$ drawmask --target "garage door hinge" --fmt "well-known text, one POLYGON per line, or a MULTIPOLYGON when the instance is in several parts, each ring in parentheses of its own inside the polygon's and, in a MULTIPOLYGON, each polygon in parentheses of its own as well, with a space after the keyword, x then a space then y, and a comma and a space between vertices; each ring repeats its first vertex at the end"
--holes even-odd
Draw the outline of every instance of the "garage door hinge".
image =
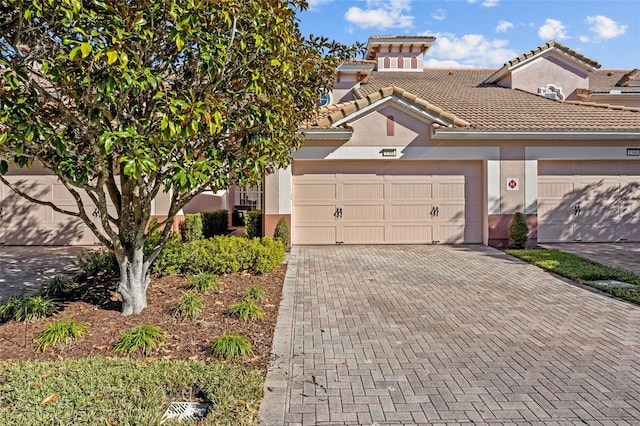
POLYGON ((342 241, 336 241, 335 245, 336 244, 337 245, 341 245, 345 243, 342 241))

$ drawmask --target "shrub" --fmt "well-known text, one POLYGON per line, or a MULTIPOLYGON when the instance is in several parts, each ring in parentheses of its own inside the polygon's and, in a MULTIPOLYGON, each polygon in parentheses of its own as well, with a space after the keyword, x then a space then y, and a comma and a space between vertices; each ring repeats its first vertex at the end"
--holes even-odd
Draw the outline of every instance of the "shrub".
POLYGON ((4 320, 27 321, 35 319, 40 319, 52 315, 57 309, 57 305, 54 301, 39 295, 34 296, 12 297, 4 301, 0 306, 0 318, 4 320))
POLYGON ((182 272, 184 266, 187 261, 188 251, 188 246, 181 242, 179 236, 169 240, 155 260, 151 269, 153 273, 160 276, 164 276, 182 272))
POLYGON ((247 300, 261 301, 264 297, 265 295, 265 291, 263 288, 256 286, 251 286, 244 294, 244 299, 247 300))
POLYGON ((281 241, 285 249, 289 248, 290 235, 288 223, 285 217, 281 217, 278 221, 274 233, 274 239, 281 241))
POLYGON ((210 238, 219 235, 224 235, 227 233, 229 226, 229 221, 228 210, 224 209, 223 209, 202 213, 203 231, 203 236, 206 238, 210 238))
POLYGON ((34 341, 36 349, 40 351, 45 352, 48 347, 52 345, 56 345, 60 343, 70 344, 75 340, 85 335, 88 328, 87 324, 71 319, 62 319, 48 323, 46 327, 38 333, 34 341))
POLYGON ((231 305, 228 310, 228 314, 236 317, 246 322, 254 320, 261 320, 264 318, 264 314, 261 308, 254 302, 250 300, 242 300, 244 301, 237 302, 231 305))
POLYGON ((113 346, 113 350, 117 353, 128 354, 139 351, 146 355, 150 355, 153 350, 164 342, 164 331, 159 327, 152 325, 145 325, 141 326, 137 326, 126 332, 123 332, 113 346))
POLYGON ((53 297, 54 296, 59 296, 63 294, 68 292, 77 286, 77 284, 72 277, 65 276, 61 275, 53 278, 44 286, 40 293, 45 296, 53 297))
POLYGON ((226 359, 233 359, 248 356, 252 356, 253 354, 252 346, 249 340, 245 337, 235 333, 220 336, 214 340, 210 346, 210 350, 213 355, 219 358, 226 359))
POLYGON ((285 249, 281 240, 274 240, 268 237, 262 237, 264 238, 254 240, 255 242, 256 258, 253 270, 258 273, 264 273, 269 272, 276 268, 279 265, 284 262, 285 256, 285 249))
POLYGON ((182 238, 183 242, 189 242, 198 240, 203 238, 203 222, 202 217, 200 213, 195 213, 193 214, 186 214, 184 220, 180 224, 180 231, 182 238))
POLYGON ((200 292, 206 292, 218 286, 218 275, 208 272, 201 272, 194 275, 187 276, 187 281, 185 287, 190 290, 194 290, 200 292))
POLYGON ((197 318, 202 312, 204 307, 204 300, 199 294, 192 292, 183 292, 181 299, 176 302, 169 307, 169 312, 174 316, 184 320, 197 318))
POLYGON ((115 254, 109 250, 84 250, 79 253, 77 263, 80 269, 82 270, 85 277, 95 277, 103 275, 109 276, 118 274, 119 268, 115 254))
POLYGON ((512 220, 509 231, 509 243, 511 247, 519 249, 525 248, 527 244, 529 231, 528 225, 524 214, 520 212, 516 212, 512 220))
POLYGON ((254 211, 250 211, 245 214, 245 232, 248 239, 257 238, 262 236, 262 210, 256 210, 254 211))

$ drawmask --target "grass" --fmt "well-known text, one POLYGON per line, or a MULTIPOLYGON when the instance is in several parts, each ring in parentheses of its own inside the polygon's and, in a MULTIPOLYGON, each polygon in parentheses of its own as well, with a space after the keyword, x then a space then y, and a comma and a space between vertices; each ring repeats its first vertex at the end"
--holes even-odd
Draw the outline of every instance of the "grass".
POLYGON ((76 287, 77 284, 72 277, 65 276, 60 275, 53 278, 45 285, 41 291, 42 295, 51 297, 60 296, 76 287))
POLYGON ((113 347, 114 352, 123 354, 127 354, 139 351, 146 355, 150 355, 152 351, 164 342, 164 331, 159 327, 152 325, 144 325, 135 327, 128 331, 122 333, 115 343, 113 347))
POLYGON ((265 317, 261 307, 254 302, 250 300, 243 300, 230 305, 228 310, 228 314, 236 317, 246 322, 256 320, 261 320, 265 317))
POLYGON ((6 300, 0 304, 0 319, 7 320, 24 321, 28 321, 36 319, 40 319, 51 315, 57 311, 57 304, 53 301, 45 297, 38 295, 34 296, 13 297, 6 300))
POLYGON ((628 271, 603 265, 581 257, 555 249, 525 249, 521 250, 506 250, 506 253, 549 271, 565 277, 579 283, 587 285, 629 301, 640 304, 640 276, 628 271), (637 285, 639 288, 630 288, 603 286, 593 283, 600 280, 615 280, 637 285))
POLYGON ((260 301, 264 299, 265 295, 265 290, 262 288, 258 286, 251 286, 244 294, 244 299, 247 300, 260 301))
POLYGON ((215 407, 200 425, 243 425, 256 424, 264 379, 262 372, 243 368, 230 364, 177 361, 156 361, 148 363, 136 360, 93 358, 50 362, 0 362, 0 424, 31 425, 85 424, 158 425, 164 411, 170 402, 202 399, 212 401, 215 407), (48 405, 41 405, 41 401, 56 393, 60 396, 48 405))
POLYGON ((217 287, 218 285, 218 276, 215 274, 207 272, 200 272, 200 273, 188 276, 187 281, 185 287, 190 290, 194 290, 200 292, 206 292, 217 287))
POLYGON ((204 299, 198 294, 190 291, 188 292, 183 292, 181 298, 170 306, 169 311, 172 315, 183 320, 190 319, 195 319, 202 313, 204 306, 204 299))
POLYGON ((75 340, 85 335, 88 328, 87 324, 71 319, 61 319, 48 323, 37 335, 34 341, 37 350, 44 352, 49 346, 61 344, 70 344, 75 340))
POLYGON ((219 358, 226 359, 235 359, 253 355, 252 346, 249 340, 245 337, 235 333, 220 336, 214 340, 210 346, 210 350, 213 355, 219 358))

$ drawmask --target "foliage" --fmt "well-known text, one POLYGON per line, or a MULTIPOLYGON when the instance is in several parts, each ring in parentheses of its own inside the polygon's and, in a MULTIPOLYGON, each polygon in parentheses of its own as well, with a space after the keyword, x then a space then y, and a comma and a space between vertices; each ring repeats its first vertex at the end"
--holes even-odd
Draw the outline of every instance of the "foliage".
POLYGON ((575 255, 555 249, 527 249, 525 250, 507 250, 506 253, 549 271, 565 277, 582 284, 588 285, 599 289, 635 303, 640 303, 640 276, 628 271, 603 265, 575 255), (619 288, 607 286, 599 286, 593 282, 601 280, 614 280, 637 285, 639 288, 619 288))
POLYGON ((182 298, 169 307, 169 312, 174 316, 184 320, 189 319, 195 319, 202 313, 204 306, 204 299, 198 294, 194 292, 182 292, 182 298))
POLYGON ((509 232, 509 243, 512 248, 521 249, 525 248, 527 244, 529 236, 529 228, 524 214, 520 212, 516 212, 514 215, 510 225, 509 232))
POLYGON ((285 249, 281 240, 274 240, 268 237, 263 237, 262 239, 253 239, 256 252, 256 256, 253 270, 258 273, 266 273, 271 271, 284 262, 285 258, 285 249))
POLYGON ((59 344, 60 343, 70 344, 75 340, 85 335, 88 328, 87 324, 71 319, 61 319, 49 323, 38 333, 34 341, 36 349, 43 352, 50 346, 59 344))
POLYGON ((274 233, 274 239, 282 241, 283 246, 284 246, 286 250, 289 246, 290 238, 290 232, 288 223, 285 217, 281 217, 278 221, 274 233))
POLYGON ((245 214, 245 232, 248 239, 258 238, 262 236, 262 210, 253 210, 255 211, 250 211, 245 214))
POLYGON ((27 321, 44 318, 52 315, 58 308, 57 304, 53 301, 45 297, 38 295, 33 296, 11 297, 0 304, 0 319, 4 320, 27 321))
POLYGON ((210 346, 210 351, 215 357, 223 359, 234 359, 253 355, 252 345, 246 337, 235 333, 220 336, 215 339, 210 346))
POLYGON ((218 275, 208 272, 201 272, 187 277, 186 288, 190 290, 194 290, 200 292, 206 292, 218 286, 218 275))
POLYGON ((269 237, 250 239, 234 236, 218 236, 211 239, 195 241, 187 244, 173 243, 168 243, 158 257, 153 266, 153 272, 159 275, 166 275, 174 273, 197 274, 201 272, 206 272, 216 274, 226 274, 246 270, 261 273, 269 272, 282 263, 285 257, 284 247, 280 241, 275 241, 269 237))
POLYGON ((43 296, 52 297, 59 296, 64 294, 70 291, 77 286, 77 284, 74 279, 68 276, 58 275, 53 278, 47 282, 40 292, 43 296))
POLYGON ((262 288, 258 286, 253 286, 246 290, 246 291, 243 298, 246 300, 261 301, 265 296, 265 290, 262 288))
POLYGON ((124 354, 128 354, 139 351, 146 355, 150 355, 153 350, 164 342, 164 334, 163 330, 156 326, 152 325, 145 325, 141 326, 137 326, 128 331, 122 333, 115 343, 113 347, 114 352, 124 354))
POLYGON ((119 270, 116 258, 113 252, 108 250, 83 250, 78 255, 77 265, 82 270, 84 277, 112 276, 116 276, 119 270))
POLYGON ((261 307, 257 305, 254 301, 246 299, 235 303, 231 305, 227 311, 229 315, 234 316, 246 322, 257 320, 261 320, 265 317, 261 307))
POLYGON ((189 242, 204 238, 203 237, 203 221, 202 217, 200 213, 196 213, 192 214, 185 214, 185 218, 183 222, 180 223, 180 231, 182 238, 183 242, 189 242))
POLYGON ((219 235, 224 235, 227 233, 229 226, 229 221, 228 210, 223 209, 206 212, 201 213, 203 222, 203 236, 206 238, 210 238, 219 235))
POLYGON ((175 0, 126 3, 126 7, 113 2, 64 0, 5 0, 0 15, 0 63, 2 87, 0 97, 0 181, 25 198, 82 220, 106 248, 114 252, 121 269, 119 290, 123 298, 123 314, 137 314, 146 306, 149 267, 169 236, 174 219, 183 206, 203 191, 214 191, 251 183, 291 163, 291 150, 299 146, 304 136, 298 129, 314 115, 320 93, 332 87, 335 68, 340 60, 354 56, 358 47, 350 48, 322 38, 303 39, 295 13, 308 7, 306 0, 223 0, 212 2, 175 0), (76 201, 73 208, 57 204, 5 179, 10 164, 26 168, 37 162, 54 173, 76 201), (145 240, 157 227, 147 227, 155 198, 165 197, 168 207, 158 214, 166 217, 161 237, 153 250, 144 252, 145 240))
POLYGON ((164 361, 142 362, 132 359, 85 358, 42 362, 31 361, 11 362, 0 362, 0 375, 3 384, 0 388, 0 424, 9 425, 92 425, 96 424, 145 425, 159 425, 164 411, 170 401, 203 398, 212 402, 215 407, 199 425, 205 426, 222 425, 253 425, 257 423, 257 413, 264 385, 264 374, 260 371, 243 368, 233 364, 216 362, 164 361), (39 401, 55 392, 63 396, 45 407, 39 406, 39 401))

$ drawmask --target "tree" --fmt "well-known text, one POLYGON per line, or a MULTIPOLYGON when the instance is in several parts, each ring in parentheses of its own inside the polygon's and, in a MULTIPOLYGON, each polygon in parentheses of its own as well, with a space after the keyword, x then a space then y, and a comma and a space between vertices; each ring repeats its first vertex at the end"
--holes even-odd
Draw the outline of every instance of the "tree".
POLYGON ((32 1, 3 0, 0 18, 0 181, 27 199, 83 220, 102 243, 115 253, 120 269, 119 291, 123 298, 123 315, 139 313, 147 306, 146 291, 149 281, 149 268, 167 240, 175 216, 184 205, 202 191, 226 189, 232 185, 249 183, 290 163, 290 152, 301 144, 300 123, 312 117, 321 93, 331 86, 336 63, 356 51, 323 38, 302 38, 295 13, 307 7, 305 0, 36 0, 32 1), (62 208, 49 201, 41 200, 13 185, 4 176, 10 165, 27 168, 37 161, 53 172, 75 198, 78 210, 62 208), (152 201, 162 190, 171 196, 166 220, 148 230, 152 201), (150 232, 163 228, 159 243, 146 257, 142 249, 150 232), (94 219, 82 199, 88 197, 99 208, 94 219), (109 212, 108 201, 116 207, 109 212))

